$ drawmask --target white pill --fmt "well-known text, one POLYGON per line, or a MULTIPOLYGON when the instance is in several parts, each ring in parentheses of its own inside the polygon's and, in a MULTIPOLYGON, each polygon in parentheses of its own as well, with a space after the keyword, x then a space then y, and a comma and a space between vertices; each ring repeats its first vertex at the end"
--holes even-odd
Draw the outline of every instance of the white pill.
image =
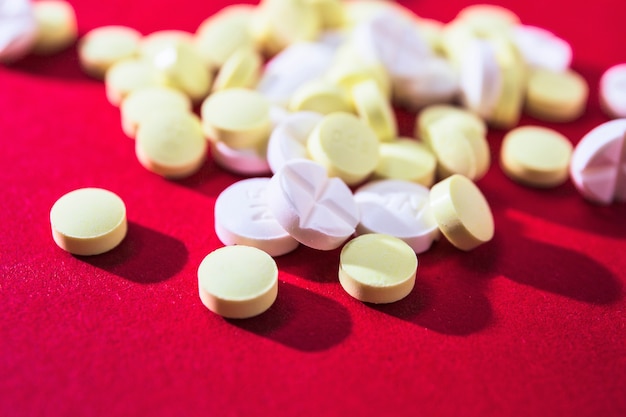
POLYGON ((382 180, 371 182, 359 188, 355 193, 354 197, 360 212, 360 222, 357 228, 357 234, 376 233, 388 234, 404 241, 417 253, 425 252, 440 235, 438 225, 431 210, 429 202, 429 189, 421 185, 412 182, 401 180, 382 180))
POLYGON ((615 118, 626 118, 626 62, 612 67, 605 71, 600 80, 600 101, 603 109, 608 116, 615 118))
POLYGON ((410 76, 421 65, 425 58, 432 56, 433 52, 428 42, 422 35, 417 26, 417 22, 412 20, 405 15, 390 10, 386 10, 357 26, 353 33, 353 40, 354 46, 365 59, 372 63, 377 62, 382 64, 392 78, 410 76))
POLYGON ((250 176, 261 176, 272 173, 267 159, 265 148, 248 148, 236 149, 228 146, 225 142, 219 141, 209 141, 211 149, 211 154, 212 158, 218 165, 227 170, 236 174, 250 176))
POLYGON ((25 0, 0 0, 0 62, 12 62, 26 55, 31 51, 37 36, 37 29, 31 1, 25 0))
POLYGON ((297 112, 289 115, 281 122, 277 125, 270 136, 267 149, 267 160, 272 172, 275 173, 282 168, 287 161, 294 159, 301 158, 308 159, 307 144, 308 137, 317 125, 323 119, 323 115, 313 112, 297 112))
POLYGON ((572 48, 566 41, 558 37, 551 32, 545 29, 533 26, 525 25, 517 25, 513 31, 513 40, 527 65, 531 67, 546 69, 554 71, 564 71, 569 68, 572 60, 572 48))
POLYGON ((351 191, 345 183, 338 178, 328 178, 324 167, 314 162, 300 159, 287 162, 272 178, 267 189, 267 201, 272 214, 283 228, 289 232, 299 242, 314 249, 329 250, 337 248, 354 233, 359 220, 359 211, 351 191))
POLYGON ((297 89, 307 82, 322 77, 333 61, 333 49, 323 44, 308 42, 298 42, 286 48, 268 62, 256 88, 260 92, 272 103, 287 107, 293 95, 297 89))
POLYGON ((588 200, 602 204, 609 204, 615 201, 626 201, 626 119, 616 119, 600 125, 587 133, 575 147, 570 164, 570 176, 578 191, 588 200))
POLYGON ((283 229, 273 216, 269 209, 266 196, 266 189, 270 178, 251 178, 236 182, 222 191, 216 200, 214 212, 216 233, 221 242, 227 245, 246 245, 258 248, 273 256, 279 256, 295 250, 300 243, 283 229))
POLYGON ((501 71, 496 56, 496 50, 493 44, 487 40, 479 39, 473 39, 467 43, 465 51, 461 58, 460 67, 460 82, 461 100, 464 106, 484 119, 490 118, 500 98, 503 86, 503 80, 501 71))

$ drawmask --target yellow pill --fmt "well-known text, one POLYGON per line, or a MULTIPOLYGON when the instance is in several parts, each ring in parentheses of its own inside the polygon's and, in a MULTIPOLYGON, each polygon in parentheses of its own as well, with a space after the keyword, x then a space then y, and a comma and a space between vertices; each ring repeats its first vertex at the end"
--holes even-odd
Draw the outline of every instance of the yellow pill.
POLYGON ((417 22, 417 26, 420 33, 426 40, 429 45, 434 52, 440 55, 444 55, 445 53, 443 46, 443 38, 444 24, 439 21, 434 19, 420 18, 417 22))
POLYGON ((589 88, 585 79, 577 73, 571 70, 559 72, 542 69, 538 69, 531 72, 528 81, 526 96, 526 112, 537 119, 554 122, 568 122, 576 120, 584 113, 589 93, 589 88))
POLYGON ((437 161, 431 150, 424 144, 413 139, 405 138, 401 138, 397 140, 381 143, 379 150, 380 155, 378 164, 373 175, 379 179, 392 179, 412 181, 430 188, 434 181, 437 161))
POLYGON ((348 113, 337 112, 325 116, 318 124, 309 137, 307 143, 307 149, 312 159, 325 167, 329 176, 341 178, 347 185, 354 185, 366 179, 375 169, 378 163, 379 155, 379 142, 373 130, 357 117, 348 113))
POLYGON ((166 112, 156 114, 142 123, 137 132, 135 147, 136 155, 140 163, 148 170, 162 176, 170 178, 181 178, 191 175, 201 167, 206 158, 208 144, 203 135, 200 122, 195 114, 185 113, 166 112))
POLYGON ((381 64, 367 63, 362 58, 348 42, 337 50, 335 56, 333 63, 326 74, 326 78, 333 83, 349 91, 358 83, 369 80, 374 80, 387 100, 391 98, 392 90, 391 81, 385 69, 381 64))
POLYGON ((98 79, 103 79, 106 72, 113 64, 122 60, 135 57, 138 53, 141 35, 137 30, 123 26, 104 26, 92 30, 85 34, 81 39, 78 46, 78 54, 81 66, 86 73, 91 76, 98 79))
POLYGON ((474 32, 480 36, 488 36, 494 34, 505 36, 509 34, 514 26, 520 24, 520 18, 510 10, 500 6, 488 4, 476 4, 464 8, 458 14, 456 19, 471 27, 474 32))
POLYGON ((255 47, 255 42, 250 29, 255 11, 256 7, 252 5, 240 4, 234 4, 226 7, 203 21, 198 28, 195 34, 194 44, 196 49, 207 65, 216 69, 222 67, 233 53, 240 49, 251 49, 255 47))
POLYGON ((213 141, 221 141, 231 148, 235 149, 254 148, 262 147, 269 137, 272 125, 270 118, 270 103, 257 91, 238 88, 233 88, 214 93, 203 102, 201 109, 203 128, 209 139, 213 141))
POLYGON ((37 34, 33 50, 34 54, 48 55, 56 53, 65 49, 75 42, 78 36, 78 32, 75 11, 71 4, 65 1, 57 0, 41 0, 32 3, 33 11, 37 28, 37 34))
POLYGON ((376 134, 379 140, 384 141, 395 139, 397 136, 397 124, 393 110, 389 101, 385 99, 376 82, 372 80, 368 80, 357 83, 353 86, 351 91, 353 102, 358 114, 372 129, 376 134))
POLYGON ((476 115, 465 109, 451 105, 437 104, 426 107, 418 114, 415 126, 415 130, 414 134, 416 138, 420 139, 427 144, 429 140, 427 128, 435 122, 451 114, 464 118, 463 124, 475 131, 482 136, 486 136, 487 132, 487 127, 484 121, 476 115))
POLYGON ((181 90, 190 97, 192 101, 199 102, 209 94, 213 78, 212 74, 202 59, 191 45, 185 42, 177 42, 165 48, 155 55, 153 59, 153 65, 165 75, 170 85, 181 90))
POLYGON ((131 92, 143 88, 158 86, 162 86, 167 84, 167 80, 163 74, 154 67, 151 63, 144 60, 136 59, 128 59, 117 62, 110 67, 105 76, 105 83, 106 95, 109 102, 115 106, 119 106, 123 99, 131 92))
POLYGON ((122 128, 125 134, 131 138, 135 138, 138 126, 151 117, 156 113, 171 112, 187 113, 192 111, 192 104, 189 98, 177 89, 163 86, 157 86, 155 87, 148 87, 133 91, 127 95, 120 105, 120 109, 122 124, 122 128))
POLYGON ((316 12, 320 18, 321 29, 336 29, 341 28, 345 25, 347 21, 344 3, 342 0, 306 0, 314 6, 316 12))
POLYGON ((143 58, 152 61, 160 52, 177 44, 183 43, 187 45, 193 45, 194 38, 192 34, 188 32, 180 30, 161 30, 152 33, 142 38, 139 45, 139 55, 143 58))
POLYGON ((502 75, 502 89, 500 97, 493 112, 490 116, 487 121, 496 127, 505 129, 509 129, 517 125, 522 111, 524 100, 524 95, 526 88, 527 77, 525 64, 518 50, 509 40, 502 38, 492 39, 496 48, 496 56, 502 75))
POLYGON ((263 63, 262 57, 256 50, 249 48, 241 48, 233 53, 224 63, 220 69, 213 83, 212 91, 217 91, 230 88, 251 88, 255 87, 260 77, 263 63))
POLYGON ((444 178, 454 174, 460 174, 472 178, 476 176, 478 171, 478 166, 476 158, 465 132, 456 126, 445 123, 436 123, 428 127, 428 143, 430 148, 437 159, 437 177, 444 178))
POLYGON ((313 111, 322 114, 329 114, 335 112, 353 112, 353 107, 350 100, 344 90, 336 85, 330 82, 322 80, 315 80, 304 84, 294 92, 289 107, 291 111, 313 111))
POLYGON ((402 240, 388 235, 371 233, 362 235, 349 241, 343 248, 340 255, 339 281, 346 292, 360 301, 379 304, 396 302, 407 296, 414 287, 418 264, 417 256, 411 247, 402 240))
POLYGON ((83 188, 69 192, 56 201, 51 209, 50 218, 53 239, 59 247, 75 255, 97 255, 111 250, 121 243, 127 232, 126 207, 121 198, 111 191, 99 188, 83 188))
POLYGON ((494 220, 489 204, 480 190, 469 178, 456 174, 441 181, 432 187, 429 199, 432 211, 442 233, 456 247, 465 251, 471 250, 482 244, 492 240, 494 233, 494 220))
POLYGON ((212 252, 203 259, 198 268, 198 279, 199 295, 202 302, 208 309, 217 314, 227 318, 240 319, 248 318, 259 315, 269 309, 276 300, 278 293, 278 268, 272 257, 262 250, 253 247, 241 245, 223 247, 212 252))
POLYGON ((555 187, 566 181, 568 177, 568 169, 573 149, 571 142, 564 136, 552 129, 536 126, 523 126, 510 131, 505 137, 502 144, 500 158, 501 167, 507 176, 516 181, 526 185, 537 187, 555 187))

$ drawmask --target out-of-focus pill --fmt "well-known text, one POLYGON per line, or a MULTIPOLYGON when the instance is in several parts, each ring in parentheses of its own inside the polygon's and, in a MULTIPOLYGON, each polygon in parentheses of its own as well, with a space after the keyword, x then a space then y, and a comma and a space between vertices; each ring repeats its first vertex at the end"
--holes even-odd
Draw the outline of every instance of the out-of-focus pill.
POLYGON ((397 124, 393 110, 390 103, 384 97, 377 84, 373 79, 356 83, 351 89, 352 99, 358 115, 373 130, 380 141, 388 141, 397 138, 397 124))
POLYGON ((609 204, 615 201, 626 201, 626 119, 617 119, 602 124, 593 129, 582 138, 575 148, 570 162, 570 176, 577 189, 583 197, 590 201, 601 204, 609 204))
POLYGON ((417 256, 410 246, 400 239, 385 234, 366 234, 350 240, 343 248, 340 255, 339 280, 345 291, 353 297, 361 301, 378 304, 396 302, 406 297, 414 288, 418 264, 417 256))
POLYGON ((59 198, 51 208, 50 217, 53 239, 59 247, 75 255, 97 255, 108 251, 118 246, 127 234, 127 228, 126 207, 121 198, 111 191, 99 188, 82 188, 70 192, 59 198))
POLYGON ((404 180, 414 182, 423 186, 429 187, 434 183, 437 161, 431 150, 427 146, 422 143, 410 138, 402 138, 392 141, 384 142, 379 145, 379 161, 372 176, 379 179, 387 179, 404 180))
POLYGON ((541 120, 556 122, 569 122, 581 117, 586 107, 589 91, 588 83, 581 75, 571 70, 563 72, 556 72, 548 70, 533 70, 530 75, 528 82, 526 94, 526 105, 525 109, 528 114, 541 120))
POLYGON ((198 270, 198 283, 200 300, 211 311, 226 318, 235 319, 243 319, 256 316, 268 310, 276 300, 278 293, 278 269, 276 263, 270 255, 260 249, 243 245, 221 247, 207 255, 200 264, 198 270))
POLYGON ((430 203, 432 211, 441 231, 448 240, 457 248, 466 251, 471 250, 491 240, 494 234, 494 220, 489 204, 480 190, 469 178, 456 174, 445 179, 436 184, 431 188, 430 203))
POLYGON ((0 0, 0 63, 5 62, 12 62, 21 58, 31 52, 34 43, 37 36, 37 29, 31 1, 27 0, 0 0))
POLYGON ((250 176, 260 176, 270 174, 271 170, 267 160, 265 147, 255 148, 249 148, 233 149, 221 141, 210 141, 211 156, 214 162, 226 170, 239 175, 250 176))
POLYGON ((253 49, 249 48, 242 48, 237 50, 226 60, 216 76, 212 87, 212 91, 217 91, 229 88, 254 88, 259 80, 261 72, 261 68, 263 63, 260 54, 253 49))
POLYGON ((616 118, 626 118, 626 64, 620 64, 612 67, 604 72, 600 80, 600 103, 604 111, 609 117, 616 118))
POLYGON ((443 52, 442 42, 444 23, 438 20, 421 17, 417 19, 417 24, 418 30, 429 45, 432 51, 437 54, 443 55, 444 51, 443 52))
POLYGON ((350 112, 354 109, 348 96, 344 90, 335 84, 325 80, 314 80, 308 82, 297 89, 292 96, 289 107, 293 112, 302 111, 310 111, 322 114, 327 114, 335 112, 350 112))
POLYGON ((320 25, 322 29, 335 29, 342 28, 346 23, 346 16, 344 4, 343 0, 308 0, 309 3, 313 5, 320 19, 320 25))
POLYGON ((253 16, 256 10, 256 6, 245 4, 235 4, 225 7, 215 14, 204 20, 199 26, 195 34, 194 43, 196 49, 207 65, 213 68, 218 68, 222 67, 231 55, 236 51, 240 49, 253 49, 255 45, 250 29, 253 16))
POLYGON ((461 100, 464 106, 484 119, 488 119, 493 113, 500 99, 502 92, 502 76, 496 55, 495 49, 490 41, 482 39, 474 39, 467 43, 465 54, 464 52, 460 62, 460 93, 461 100))
POLYGON ((455 20, 459 21, 471 28, 474 33, 480 36, 499 35, 507 35, 511 29, 520 23, 520 19, 515 13, 508 9, 501 6, 489 4, 475 4, 466 7, 459 11, 455 20))
POLYGON ((179 112, 184 113, 191 112, 192 106, 190 99, 177 89, 161 86, 155 86, 138 89, 131 92, 125 97, 120 106, 120 111, 123 131, 129 138, 135 138, 137 127, 144 121, 152 117, 158 112, 179 112))
POLYGON ((291 114, 275 127, 270 136, 267 148, 267 159, 273 173, 276 173, 287 161, 299 158, 308 160, 307 142, 310 135, 319 122, 323 119, 323 115, 313 112, 297 112, 291 114))
POLYGON ((354 232, 359 220, 359 212, 352 193, 346 184, 338 178, 328 178, 326 171, 322 166, 312 161, 300 159, 287 162, 272 178, 267 187, 267 200, 270 211, 279 224, 292 236, 301 243, 312 248, 320 250, 332 250, 344 243, 354 232))
POLYGON ((179 89, 189 96, 192 101, 198 102, 205 98, 209 93, 213 79, 213 75, 196 52, 191 45, 185 42, 177 42, 165 48, 155 55, 152 61, 155 67, 163 73, 167 78, 169 84, 174 87, 179 89))
POLYGON ((118 62, 110 67, 105 76, 105 88, 108 101, 115 106, 119 106, 125 97, 131 92, 139 89, 157 86, 163 86, 167 84, 167 78, 150 63, 144 60, 134 59, 127 59, 118 62))
POLYGON ((502 143, 500 158, 501 167, 507 176, 516 181, 529 186, 549 188, 562 184, 568 178, 568 168, 572 152, 572 144, 566 137, 552 129, 538 126, 523 126, 512 130, 506 134, 502 143))
POLYGON ((136 30, 125 26, 102 26, 94 29, 86 33, 80 40, 78 47, 78 54, 81 66, 86 73, 91 76, 98 79, 103 79, 106 72, 113 64, 124 59, 132 58, 138 54, 139 43, 142 35, 136 30))
POLYGON ((232 88, 217 92, 209 96, 203 103, 201 107, 201 114, 204 131, 210 140, 221 141, 233 149, 251 148, 257 148, 264 146, 269 137, 271 131, 270 108, 270 103, 257 91, 240 88, 232 88))
POLYGON ((424 108, 417 116, 414 135, 423 141, 427 144, 429 139, 427 131, 428 127, 437 121, 449 115, 454 115, 463 118, 462 124, 467 127, 474 130, 483 136, 487 136, 487 127, 484 121, 472 113, 465 109, 450 105, 444 104, 436 104, 424 108))
POLYGON ((333 49, 323 44, 308 42, 299 42, 291 45, 269 60, 257 85, 256 89, 264 95, 271 102, 287 108, 292 96, 298 88, 309 81, 321 78, 326 72, 333 61, 333 49))
POLYGON ((513 31, 513 40, 520 52, 526 64, 531 67, 545 69, 553 71, 566 71, 570 66, 572 59, 572 48, 566 41, 558 37, 551 32, 545 29, 533 26, 525 25, 517 25, 513 31))
POLYGON ((307 148, 311 158, 326 168, 329 176, 341 178, 347 185, 354 185, 366 179, 375 169, 378 163, 379 155, 379 142, 373 130, 362 121, 352 114, 338 112, 325 116, 312 132, 307 142, 307 148))
POLYGON ((198 170, 202 165, 206 158, 208 144, 202 133, 200 122, 195 114, 170 112, 157 114, 153 117, 144 121, 139 127, 136 137, 136 156, 141 164, 150 171, 168 178, 180 178, 189 176, 198 170))
POLYGON ((502 76, 502 87, 499 100, 493 111, 487 120, 488 123, 496 127, 504 129, 510 129, 518 124, 521 114, 524 102, 524 93, 526 90, 527 75, 525 66, 517 48, 506 38, 497 38, 493 40, 496 50, 496 54, 502 76))
POLYGON ((255 247, 264 251, 273 256, 279 256, 295 250, 300 243, 284 230, 272 215, 267 204, 266 191, 270 178, 251 178, 236 182, 222 191, 215 202, 214 216, 215 220, 215 230, 220 241, 226 245, 245 245, 255 247))
POLYGON ((44 55, 50 55, 61 51, 65 49, 75 42, 78 36, 76 16, 74 9, 69 2, 60 0, 40 0, 33 3, 33 9, 35 18, 37 25, 37 37, 33 49, 33 53, 44 55))
POLYGON ((151 61, 161 52, 177 44, 183 43, 189 46, 193 45, 194 36, 190 32, 179 30, 161 30, 150 33, 142 38, 139 45, 139 53, 140 57, 151 61))
POLYGON ((357 234, 376 233, 388 234, 403 240, 417 253, 425 252, 440 235, 438 225, 432 213, 429 201, 429 189, 421 185, 401 180, 383 180, 371 182, 361 187, 356 191, 354 196, 360 211, 360 222, 356 229, 357 234))

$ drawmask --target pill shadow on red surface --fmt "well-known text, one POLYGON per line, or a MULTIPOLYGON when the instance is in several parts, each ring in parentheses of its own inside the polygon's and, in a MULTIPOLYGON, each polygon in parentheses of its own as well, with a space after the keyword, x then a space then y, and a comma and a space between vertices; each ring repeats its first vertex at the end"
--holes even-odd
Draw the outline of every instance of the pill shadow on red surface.
POLYGON ((189 255, 187 248, 181 241, 154 230, 133 222, 129 222, 127 235, 120 245, 109 252, 94 256, 75 256, 79 259, 92 265, 134 282, 147 284, 165 281, 180 272, 187 262, 189 255))
POLYGON ((240 328, 263 337, 273 340, 285 346, 305 352, 314 352, 327 350, 339 344, 350 335, 352 327, 352 321, 348 310, 341 304, 331 299, 280 280, 278 298, 271 308, 262 314, 253 318, 241 320, 227 320, 232 324, 240 328))

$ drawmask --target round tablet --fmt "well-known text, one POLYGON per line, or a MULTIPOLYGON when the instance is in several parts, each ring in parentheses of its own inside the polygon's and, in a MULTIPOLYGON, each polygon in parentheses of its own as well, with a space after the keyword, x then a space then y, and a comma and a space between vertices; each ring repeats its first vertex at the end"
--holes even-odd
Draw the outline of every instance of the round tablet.
POLYGON ((411 181, 429 187, 434 183, 435 175, 437 161, 431 150, 424 144, 413 139, 407 138, 402 138, 398 140, 380 143, 379 148, 380 158, 374 172, 374 177, 381 179, 394 179, 411 181))
POLYGON ((198 279, 199 295, 202 302, 207 308, 217 314, 227 318, 238 319, 248 318, 259 315, 269 309, 277 298, 278 290, 278 268, 272 257, 262 250, 249 246, 237 245, 224 247, 216 250, 207 255, 200 264, 198 270, 198 279))
POLYGON ((353 107, 344 90, 336 85, 327 81, 321 80, 314 80, 300 86, 294 93, 289 106, 292 111, 311 111, 326 115, 327 114, 338 111, 351 112, 353 107))
POLYGON ((528 114, 541 120, 556 122, 570 122, 581 116, 585 109, 589 91, 588 84, 582 76, 571 70, 560 72, 538 69, 532 71, 528 80, 526 96, 526 110, 528 114))
POLYGON ((351 92, 354 105, 360 118, 366 122, 366 124, 372 128, 379 140, 384 141, 392 140, 397 138, 397 125, 394 113, 390 103, 383 95, 377 83, 373 80, 368 80, 357 83, 352 87, 351 92))
POLYGON ((115 106, 119 106, 123 99, 132 91, 148 87, 165 85, 167 81, 163 75, 147 61, 132 58, 119 61, 110 67, 105 76, 105 88, 108 101, 115 106))
POLYGON ((600 102, 603 110, 609 117, 616 118, 626 118, 626 63, 613 66, 604 72, 600 80, 600 102))
POLYGON ((181 178, 191 175, 201 167, 206 158, 208 144, 203 135, 199 120, 195 114, 170 112, 157 114, 153 117, 143 122, 139 127, 136 138, 136 155, 140 163, 148 170, 165 177, 174 178, 181 178))
POLYGON ((496 50, 496 54, 502 77, 500 96, 494 109, 487 119, 488 123, 500 128, 507 129, 511 128, 517 125, 519 121, 524 103, 524 95, 526 84, 526 67, 519 52, 512 42, 506 38, 497 38, 493 40, 496 50))
POLYGON ((432 211, 442 233, 458 249, 468 251, 492 239, 494 234, 494 220, 489 204, 480 190, 470 179, 459 174, 455 174, 436 184, 431 188, 430 203, 432 211))
POLYGON ((258 147, 268 139, 271 131, 270 104, 259 92, 241 88, 233 88, 215 92, 204 101, 201 107, 201 114, 204 131, 210 140, 222 141, 232 148, 236 149, 241 148, 258 147))
POLYGON ((258 52, 251 48, 241 48, 233 53, 224 63, 220 69, 215 79, 212 87, 212 91, 217 91, 230 88, 251 88, 255 87, 260 77, 263 62, 262 58, 258 52))
POLYGON ((418 264, 417 256, 411 247, 402 240, 388 235, 372 233, 359 236, 346 243, 340 254, 339 281, 346 292, 360 301, 379 304, 398 301, 407 296, 414 287, 418 264))
POLYGON ((121 60, 134 57, 138 52, 141 35, 137 30, 124 26, 102 26, 94 29, 85 34, 81 39, 78 46, 78 54, 81 66, 86 73, 91 76, 98 79, 103 79, 106 72, 112 65, 121 60))
POLYGON ((161 86, 143 88, 130 92, 122 102, 120 108, 123 132, 129 137, 134 138, 138 127, 143 121, 150 118, 157 112, 180 112, 184 113, 191 112, 192 108, 191 100, 179 90, 173 88, 161 86))
POLYGON ((348 113, 337 112, 325 116, 317 125, 309 137, 307 144, 307 148, 312 159, 326 167, 329 176, 335 176, 340 178, 349 185, 356 184, 366 179, 375 169, 378 163, 379 155, 379 142, 373 130, 357 117, 348 113))
POLYGON ((150 61, 161 52, 165 49, 170 48, 174 45, 182 43, 189 45, 187 46, 193 45, 193 35, 188 32, 180 30, 162 30, 153 32, 142 38, 139 47, 139 56, 150 61))
POLYGON ((428 127, 438 120, 443 118, 451 114, 464 118, 463 125, 470 127, 481 135, 486 137, 487 133, 487 127, 484 121, 476 115, 465 109, 451 105, 443 104, 435 104, 425 108, 418 114, 415 126, 414 136, 428 144, 429 140, 429 136, 427 132, 428 127))
POLYGON ((561 134, 551 129, 537 126, 523 126, 510 131, 504 138, 501 149, 500 160, 501 167, 508 177, 523 184, 538 187, 554 187, 563 183, 568 178, 568 169, 573 147, 569 140, 561 134))
POLYGON ((56 0, 41 0, 32 3, 33 10, 37 26, 37 37, 33 49, 34 54, 48 55, 56 53, 70 46, 77 39, 78 35, 76 16, 74 9, 70 3, 66 1, 56 0))
POLYGON ((127 222, 125 205, 121 198, 112 192, 101 188, 82 188, 70 192, 58 199, 52 207, 50 214, 50 219, 53 239, 59 247, 75 255, 97 255, 113 249, 123 240, 127 232, 127 222))

